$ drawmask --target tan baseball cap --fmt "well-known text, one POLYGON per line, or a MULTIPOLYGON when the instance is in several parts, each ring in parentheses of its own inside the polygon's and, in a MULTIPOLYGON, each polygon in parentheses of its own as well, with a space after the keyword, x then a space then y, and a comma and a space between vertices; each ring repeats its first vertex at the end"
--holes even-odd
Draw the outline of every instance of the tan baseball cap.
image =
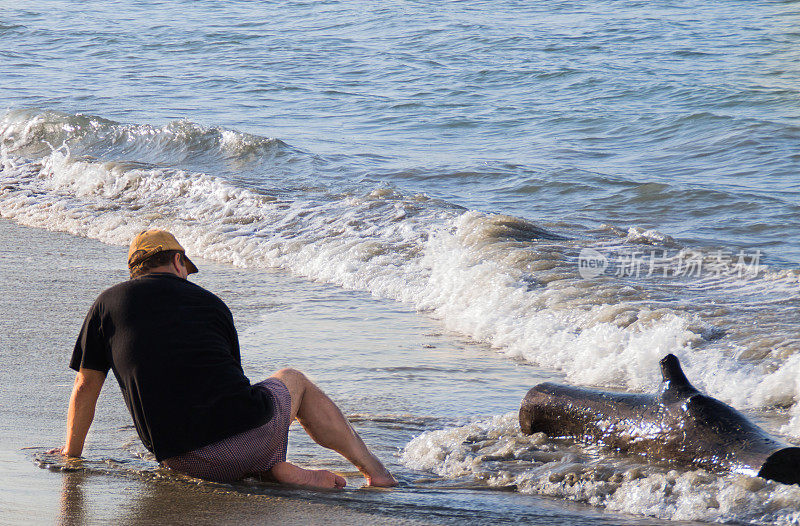
POLYGON ((181 252, 185 259, 188 272, 190 274, 199 272, 197 268, 185 255, 185 250, 171 233, 165 230, 151 229, 140 233, 135 237, 131 243, 128 254, 128 268, 132 269, 140 264, 153 255, 159 252, 173 250, 181 252))

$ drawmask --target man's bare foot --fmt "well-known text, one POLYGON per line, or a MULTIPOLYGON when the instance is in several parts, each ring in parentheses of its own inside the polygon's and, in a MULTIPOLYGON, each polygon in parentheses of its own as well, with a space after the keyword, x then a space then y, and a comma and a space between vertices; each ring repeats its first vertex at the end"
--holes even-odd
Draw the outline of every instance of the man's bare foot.
POLYGON ((343 489, 346 485, 346 480, 341 476, 326 470, 306 470, 307 476, 307 482, 301 485, 314 488, 331 489, 343 489))
POLYGON ((397 481, 394 478, 387 470, 385 474, 379 475, 374 476, 369 474, 365 475, 368 484, 366 485, 373 487, 393 487, 398 485, 397 481))
POLYGON ((398 485, 398 483, 376 456, 371 455, 370 464, 361 469, 360 470, 367 480, 368 486, 375 487, 393 487, 398 485))
POLYGON ((279 462, 271 469, 269 473, 276 482, 283 484, 287 484, 318 489, 340 489, 346 487, 346 480, 342 477, 336 474, 326 470, 310 470, 304 469, 287 462, 279 462))

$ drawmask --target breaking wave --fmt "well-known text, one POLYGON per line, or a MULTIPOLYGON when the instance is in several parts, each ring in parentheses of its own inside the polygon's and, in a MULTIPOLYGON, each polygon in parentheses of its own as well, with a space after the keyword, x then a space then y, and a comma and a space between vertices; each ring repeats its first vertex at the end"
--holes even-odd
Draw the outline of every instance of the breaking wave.
POLYGON ((797 271, 764 268, 752 276, 703 274, 695 279, 608 273, 584 279, 579 272, 580 251, 587 246, 619 259, 647 248, 659 251, 662 264, 684 259, 689 249, 707 261, 716 258, 712 248, 687 248, 659 232, 636 229, 600 232, 467 209, 422 193, 405 193, 401 188, 321 182, 305 171, 303 177, 314 184, 296 184, 291 167, 314 157, 279 141, 181 121, 160 127, 121 124, 90 116, 15 111, 7 113, 0 122, 0 218, 125 246, 136 232, 152 227, 170 228, 193 255, 246 267, 280 267, 302 276, 404 302, 441 320, 446 327, 490 344, 497 350, 564 373, 569 382, 643 389, 658 381, 654 363, 669 351, 678 354, 697 386, 739 407, 752 410, 791 409, 785 433, 800 435, 800 352, 800 343, 784 315, 797 309, 797 271), (757 319, 759 326, 741 321, 757 319), (735 307, 721 307, 723 299, 735 307))

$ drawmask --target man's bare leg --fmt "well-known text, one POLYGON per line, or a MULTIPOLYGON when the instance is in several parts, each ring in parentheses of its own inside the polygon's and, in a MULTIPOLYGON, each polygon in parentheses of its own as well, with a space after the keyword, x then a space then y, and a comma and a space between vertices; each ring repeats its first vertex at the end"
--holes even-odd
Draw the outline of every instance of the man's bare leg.
POLYGON ((366 479, 369 486, 388 487, 397 485, 396 481, 376 456, 371 453, 363 441, 331 399, 299 371, 292 369, 282 369, 273 375, 286 385, 291 395, 292 403, 292 419, 297 418, 308 434, 320 445, 338 452, 356 466, 366 479))

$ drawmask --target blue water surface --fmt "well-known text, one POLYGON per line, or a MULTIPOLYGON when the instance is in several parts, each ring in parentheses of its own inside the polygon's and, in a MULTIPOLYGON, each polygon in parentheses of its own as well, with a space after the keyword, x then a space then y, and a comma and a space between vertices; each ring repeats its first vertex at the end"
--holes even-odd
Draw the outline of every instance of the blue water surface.
POLYGON ((124 122, 158 124, 180 119, 278 138, 318 159, 307 172, 334 187, 391 185, 408 192, 423 192, 467 207, 514 214, 534 220, 564 219, 586 225, 656 228, 685 242, 765 249, 775 264, 794 266, 800 262, 800 245, 793 235, 799 225, 800 113, 800 4, 796 1, 553 1, 403 1, 386 4, 349 0, 310 2, 74 2, 46 0, 34 3, 0 2, 0 104, 8 109, 35 108, 93 115, 124 122))

